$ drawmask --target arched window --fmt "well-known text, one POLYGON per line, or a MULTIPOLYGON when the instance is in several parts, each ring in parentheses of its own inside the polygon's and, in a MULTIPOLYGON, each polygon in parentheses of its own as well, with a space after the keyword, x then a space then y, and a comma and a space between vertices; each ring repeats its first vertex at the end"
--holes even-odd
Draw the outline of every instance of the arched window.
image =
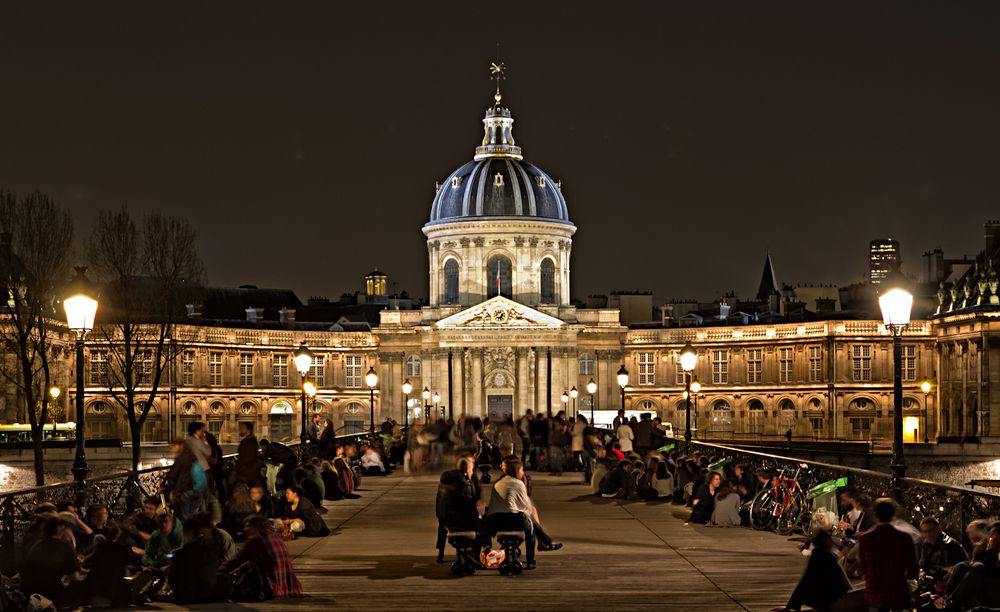
POLYGON ((510 261, 506 256, 500 255, 495 255, 490 257, 487 263, 487 277, 488 297, 493 297, 499 295, 508 298, 512 298, 512 265, 510 261))
POLYGON ((753 399, 748 402, 748 433, 762 435, 765 431, 765 413, 763 403, 758 399, 753 399))
POLYGON ((727 433, 731 434, 733 429, 732 424, 732 411, 731 406, 728 401, 721 399, 713 402, 710 424, 711 431, 714 433, 727 433))
POLYGON ((588 353, 579 354, 579 375, 592 376, 594 372, 594 360, 592 355, 588 353))
POLYGON ((350 434, 361 433, 365 431, 365 412, 364 408, 360 403, 354 402, 349 402, 343 409, 343 425, 344 434, 350 434))
POLYGON ((454 259, 448 259, 444 266, 444 290, 443 303, 448 304, 455 304, 459 303, 459 267, 458 262, 454 259))
POLYGON ((416 355, 409 355, 406 360, 406 375, 409 377, 421 377, 421 358, 416 355))
POLYGON ((549 258, 542 259, 540 270, 540 303, 547 304, 555 303, 555 273, 553 260, 549 258))

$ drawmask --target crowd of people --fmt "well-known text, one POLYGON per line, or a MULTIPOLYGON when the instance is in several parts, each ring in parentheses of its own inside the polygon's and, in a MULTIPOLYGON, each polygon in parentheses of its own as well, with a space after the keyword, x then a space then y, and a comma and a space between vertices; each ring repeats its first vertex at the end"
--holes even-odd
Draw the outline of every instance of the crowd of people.
POLYGON ((107 507, 98 503, 82 509, 69 502, 37 504, 30 524, 18 548, 20 574, 7 586, 23 596, 39 595, 59 606, 111 605, 122 606, 156 600, 184 604, 227 601, 257 601, 303 594, 284 542, 301 537, 322 537, 330 534, 322 515, 327 512, 324 502, 356 497, 362 475, 386 473, 389 468, 382 458, 384 449, 379 441, 376 446, 338 442, 329 423, 326 429, 310 428, 306 453, 276 441, 256 438, 252 422, 241 423, 239 449, 233 462, 224 461, 220 446, 202 422, 190 423, 186 437, 172 441, 173 462, 163 477, 159 495, 147 498, 133 514, 114 521, 107 507))

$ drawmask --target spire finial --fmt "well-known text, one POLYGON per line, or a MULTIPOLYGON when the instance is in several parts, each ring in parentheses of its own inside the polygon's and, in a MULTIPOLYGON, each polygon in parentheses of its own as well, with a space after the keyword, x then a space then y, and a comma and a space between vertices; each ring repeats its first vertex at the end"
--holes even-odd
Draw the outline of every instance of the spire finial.
POLYGON ((494 97, 497 105, 499 105, 501 100, 501 87, 500 82, 506 78, 505 74, 506 68, 505 64, 500 59, 500 45, 498 41, 497 46, 497 61, 491 62, 490 69, 491 79, 496 79, 496 92, 494 97))

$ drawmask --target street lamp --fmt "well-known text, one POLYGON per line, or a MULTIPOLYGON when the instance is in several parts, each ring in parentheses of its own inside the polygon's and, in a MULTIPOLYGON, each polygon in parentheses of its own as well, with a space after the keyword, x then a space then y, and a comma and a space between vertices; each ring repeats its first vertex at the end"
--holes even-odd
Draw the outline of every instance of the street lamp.
MULTIPOLYGON (((54 405, 57 401, 61 393, 61 389, 57 386, 52 386, 49 390, 49 394, 52 400, 52 402, 54 405)), ((53 428, 52 426, 53 435, 56 431, 57 422, 56 418, 53 418, 53 428)), ((42 428, 44 428, 44 423, 42 423, 42 428)))
POLYGON ((408 429, 408 419, 410 407, 409 402, 409 396, 413 389, 412 385, 408 379, 405 379, 402 385, 402 390, 404 394, 404 429, 408 429))
POLYGON ((928 407, 929 395, 932 389, 932 384, 926 380, 920 384, 920 388, 925 397, 924 408, 924 443, 929 444, 928 432, 929 424, 929 409, 928 407))
MULTIPOLYGON (((317 394, 318 390, 316 386, 313 382, 309 381, 305 381, 303 384, 303 390, 308 399, 308 404, 311 410, 314 404, 314 399, 317 394)), ((303 409, 305 412, 305 407, 303 409)))
POLYGON ((595 405, 594 407, 595 402, 594 395, 597 390, 597 384, 592 377, 587 384, 586 388, 590 396, 591 410, 591 426, 595 426, 595 419, 594 415, 595 405))
POLYGON ((561 394, 560 398, 563 406, 563 412, 565 413, 567 409, 567 405, 569 400, 569 396, 567 392, 565 391, 561 394))
POLYGON ((617 372, 617 381, 620 387, 621 393, 621 409, 625 411, 625 399, 626 387, 629 381, 629 373, 623 363, 617 372))
POLYGON ((429 422, 429 400, 431 396, 430 390, 425 386, 422 392, 422 397, 424 401, 424 410, 425 422, 429 422))
POLYGON ((370 391, 370 424, 369 433, 374 440, 375 427, 374 426, 374 392, 378 382, 378 376, 373 367, 370 367, 365 376, 365 381, 370 391))
POLYGON ((902 501, 902 489, 907 467, 904 455, 903 440, 902 391, 902 347, 901 336, 904 328, 909 324, 913 298, 912 294, 901 288, 896 288, 888 291, 878 299, 886 328, 890 330, 893 336, 893 392, 894 396, 893 433, 893 450, 890 468, 893 474, 893 488, 897 503, 902 501))
POLYGON ((691 386, 692 374, 697 364, 697 353, 689 341, 682 349, 680 355, 680 361, 682 369, 685 373, 686 419, 685 433, 684 433, 686 448, 690 448, 692 436, 691 425, 691 407, 692 403, 691 398, 692 384, 691 386))
POLYGON ((70 297, 63 299, 68 328, 76 333, 75 349, 76 353, 76 451, 72 469, 76 486, 77 508, 86 507, 85 483, 89 472, 84 445, 85 435, 84 386, 84 343, 86 335, 93 329, 98 305, 97 300, 90 295, 89 283, 85 276, 86 266, 75 267, 77 275, 72 284, 70 297))
POLYGON ((302 340, 293 358, 296 370, 300 375, 302 384, 301 387, 300 444, 300 453, 304 458, 307 454, 308 443, 307 436, 307 411, 306 388, 307 376, 312 364, 312 353, 307 347, 306 343, 302 340))
POLYGON ((433 394, 432 400, 435 408, 435 414, 436 416, 440 415, 443 419, 444 414, 439 412, 438 407, 441 397, 439 393, 435 391, 433 394))
POLYGON ((574 418, 578 415, 577 405, 577 398, 579 393, 576 387, 574 385, 569 392, 570 397, 573 399, 573 408, 574 418))

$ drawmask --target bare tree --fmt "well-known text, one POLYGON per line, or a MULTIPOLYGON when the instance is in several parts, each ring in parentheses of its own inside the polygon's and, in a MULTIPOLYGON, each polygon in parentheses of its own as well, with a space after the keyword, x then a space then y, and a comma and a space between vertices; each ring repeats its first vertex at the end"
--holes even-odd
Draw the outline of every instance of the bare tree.
POLYGON ((204 269, 195 244, 195 231, 188 222, 153 213, 138 221, 124 208, 117 211, 104 211, 99 215, 88 244, 89 259, 96 274, 105 284, 100 325, 95 328, 95 348, 108 351, 104 373, 110 398, 127 417, 132 443, 132 470, 137 469, 141 453, 141 432, 164 381, 165 374, 179 352, 173 336, 176 323, 184 316, 185 305, 193 300, 203 280, 204 269))
POLYGON ((0 375, 15 386, 24 401, 23 410, 31 428, 36 485, 44 485, 43 427, 48 419, 53 358, 56 347, 52 344, 62 316, 56 312, 57 288, 66 281, 73 237, 72 218, 45 195, 38 192, 19 197, 9 192, 0 192, 0 328, 0 346, 5 354, 0 360, 0 375))

